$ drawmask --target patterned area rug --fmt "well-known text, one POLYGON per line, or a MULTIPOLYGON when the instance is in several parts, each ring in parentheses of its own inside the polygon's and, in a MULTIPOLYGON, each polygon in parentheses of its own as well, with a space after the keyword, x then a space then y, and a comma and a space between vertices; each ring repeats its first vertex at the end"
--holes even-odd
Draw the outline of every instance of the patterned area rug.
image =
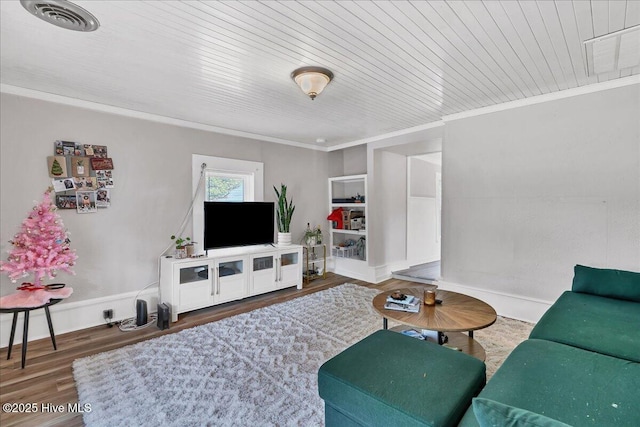
MULTIPOLYGON (((323 402, 317 394, 317 370, 325 361, 366 336, 381 328, 382 321, 371 305, 371 301, 378 291, 353 284, 345 284, 340 286, 172 334, 74 361, 73 370, 81 404, 91 404, 92 411, 84 414, 84 422, 89 426, 134 426, 151 425, 196 426, 208 425, 223 426, 321 426, 324 422, 323 402)), ((495 325, 475 334, 486 350, 488 373, 491 374, 515 345, 526 338, 532 325, 501 317, 495 325)))

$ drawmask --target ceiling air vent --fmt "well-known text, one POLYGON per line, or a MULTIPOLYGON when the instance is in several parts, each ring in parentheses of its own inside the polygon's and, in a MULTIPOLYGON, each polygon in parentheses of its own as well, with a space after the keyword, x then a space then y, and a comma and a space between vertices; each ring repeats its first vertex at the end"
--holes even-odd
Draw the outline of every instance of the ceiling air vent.
POLYGON ((74 4, 68 1, 60 0, 34 1, 21 0, 22 6, 33 15, 43 20, 59 27, 71 30, 86 32, 95 31, 100 25, 96 17, 81 7, 74 4))
POLYGON ((587 62, 588 75, 594 75, 627 69, 640 65, 640 25, 639 25, 588 40, 584 42, 587 62))

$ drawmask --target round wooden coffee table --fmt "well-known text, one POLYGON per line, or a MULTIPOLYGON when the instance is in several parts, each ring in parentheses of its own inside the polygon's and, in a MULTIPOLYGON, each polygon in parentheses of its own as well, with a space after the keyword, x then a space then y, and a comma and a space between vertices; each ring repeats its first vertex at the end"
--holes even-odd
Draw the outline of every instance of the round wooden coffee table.
MULTIPOLYGON (((446 344, 460 349, 464 352, 484 361, 486 357, 484 349, 473 337, 473 331, 490 326, 496 321, 496 312, 490 305, 478 299, 459 293, 442 290, 436 290, 436 298, 443 302, 434 306, 421 305, 419 313, 414 313, 392 310, 383 308, 388 296, 394 292, 399 291, 404 294, 411 295, 423 300, 424 288, 406 288, 379 293, 373 300, 373 307, 383 316, 383 328, 388 329, 388 318, 420 330, 436 331, 439 344, 446 344)), ((392 328, 392 330, 403 330, 407 327, 400 327, 392 328)))

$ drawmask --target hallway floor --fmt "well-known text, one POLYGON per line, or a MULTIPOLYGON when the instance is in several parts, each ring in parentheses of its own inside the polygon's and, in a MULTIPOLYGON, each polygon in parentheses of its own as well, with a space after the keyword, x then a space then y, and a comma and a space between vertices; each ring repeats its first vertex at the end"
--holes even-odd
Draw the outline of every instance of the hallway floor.
POLYGON ((440 276, 440 260, 432 262, 416 265, 404 270, 392 272, 392 277, 398 279, 409 280, 422 283, 433 284, 437 282, 437 280, 440 276))

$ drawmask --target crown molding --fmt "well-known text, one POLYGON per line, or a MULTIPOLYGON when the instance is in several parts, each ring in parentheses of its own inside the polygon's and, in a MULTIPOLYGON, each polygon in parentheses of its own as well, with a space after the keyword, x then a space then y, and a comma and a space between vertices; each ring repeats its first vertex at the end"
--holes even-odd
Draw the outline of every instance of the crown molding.
POLYGON ((371 137, 329 146, 314 145, 236 130, 224 128, 148 113, 108 105, 34 90, 6 84, 0 84, 0 92, 97 111, 177 126, 220 134, 245 138, 325 152, 330 152, 398 137, 406 136, 423 131, 440 127, 452 121, 547 102, 636 84, 640 84, 640 75, 635 75, 605 82, 588 85, 503 103, 495 105, 443 116, 441 120, 371 137))
POLYGON ((564 90, 513 101, 511 101, 495 105, 443 116, 442 119, 445 123, 457 120, 521 107, 583 95, 617 88, 636 84, 640 84, 640 74, 603 82, 564 90))
POLYGON ((441 120, 428 123, 421 125, 392 132, 349 142, 327 147, 327 151, 331 152, 332 151, 348 148, 359 145, 371 143, 393 138, 405 136, 424 131, 444 126, 444 122, 441 120))
POLYGON ((25 88, 6 84, 0 84, 0 92, 25 97, 96 111, 155 122, 165 124, 188 128, 221 134, 274 143, 321 151, 327 151, 326 147, 322 146, 316 146, 300 142, 277 138, 241 131, 208 125, 200 123, 149 113, 93 102, 25 88))

